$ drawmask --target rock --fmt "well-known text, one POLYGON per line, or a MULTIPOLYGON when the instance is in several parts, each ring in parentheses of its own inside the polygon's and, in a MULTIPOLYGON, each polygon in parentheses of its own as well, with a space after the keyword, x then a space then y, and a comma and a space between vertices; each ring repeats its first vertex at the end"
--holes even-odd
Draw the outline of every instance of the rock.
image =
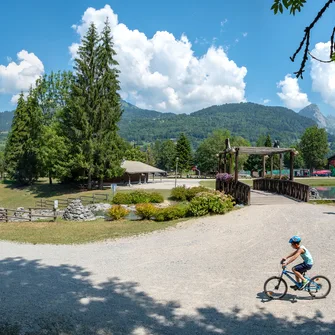
POLYGON ((321 198, 317 189, 315 188, 310 188, 309 191, 310 194, 309 195, 310 200, 316 200, 321 199, 321 198))
POLYGON ((318 126, 322 128, 326 128, 327 126, 327 121, 325 117, 321 112, 318 106, 314 104, 310 104, 310 105, 306 107, 299 112, 300 115, 311 119, 315 121, 318 125, 318 126))
POLYGON ((111 205, 107 203, 99 203, 97 204, 91 204, 87 206, 86 205, 86 209, 93 212, 106 211, 110 208, 111 208, 111 205))
POLYGON ((80 199, 75 199, 77 200, 73 200, 65 210, 63 215, 63 219, 65 220, 72 221, 88 221, 95 220, 95 217, 91 210, 88 210, 90 209, 84 207, 80 199))

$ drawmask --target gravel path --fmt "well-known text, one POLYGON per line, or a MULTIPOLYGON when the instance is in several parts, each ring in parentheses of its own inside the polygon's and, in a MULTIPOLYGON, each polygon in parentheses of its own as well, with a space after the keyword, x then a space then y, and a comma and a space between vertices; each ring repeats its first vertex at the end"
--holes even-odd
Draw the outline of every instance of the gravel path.
POLYGON ((302 236, 304 244, 309 248, 315 259, 315 265, 310 274, 324 274, 335 284, 334 268, 335 226, 333 207, 293 203, 282 205, 251 206, 222 216, 203 218, 187 222, 177 227, 143 236, 78 246, 26 245, 0 242, 0 321, 21 322, 23 331, 36 330, 33 334, 43 334, 37 330, 47 329, 46 334, 256 334, 335 334, 335 306, 334 291, 324 300, 310 300, 307 292, 298 292, 296 301, 292 290, 284 301, 263 301, 263 283, 270 276, 278 274, 280 258, 291 251, 288 240, 291 235, 298 234, 302 236))

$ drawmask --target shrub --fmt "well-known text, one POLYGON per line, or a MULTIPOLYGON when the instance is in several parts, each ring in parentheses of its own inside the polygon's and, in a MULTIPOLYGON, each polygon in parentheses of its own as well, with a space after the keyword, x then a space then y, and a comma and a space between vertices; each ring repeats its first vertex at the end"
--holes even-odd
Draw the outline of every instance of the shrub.
POLYGON ((138 190, 137 190, 130 193, 131 197, 132 204, 136 204, 149 203, 150 201, 150 194, 144 191, 138 190))
POLYGON ((155 220, 158 221, 168 221, 177 219, 182 218, 187 216, 189 210, 188 205, 182 204, 177 204, 179 205, 175 205, 164 208, 157 209, 156 215, 155 216, 155 220))
POLYGON ((211 213, 216 214, 223 214, 231 210, 235 204, 232 197, 221 193, 216 191, 212 192, 205 192, 197 194, 191 201, 189 209, 191 214, 194 216, 201 216, 206 215, 211 213))
POLYGON ((130 211, 120 205, 113 205, 108 211, 107 213, 108 217, 112 219, 113 220, 119 220, 122 218, 123 218, 128 215, 130 211))
POLYGON ((203 186, 198 186, 196 187, 188 188, 186 194, 186 200, 190 201, 199 193, 204 192, 208 192, 209 190, 209 189, 203 186))
POLYGON ((113 197, 112 202, 115 204, 131 204, 132 202, 131 194, 129 193, 122 192, 118 193, 115 193, 117 194, 113 197))
POLYGON ((164 201, 164 197, 160 194, 157 192, 151 192, 153 193, 149 193, 150 197, 150 202, 153 203, 163 203, 164 201))
POLYGON ((141 204, 137 204, 136 207, 136 215, 140 217, 142 220, 147 219, 149 220, 156 215, 157 211, 157 208, 153 205, 149 203, 143 203, 141 204))
POLYGON ((151 203, 149 202, 156 203, 160 203, 164 201, 164 200, 163 196, 156 192, 150 193, 141 190, 137 190, 132 192, 126 193, 124 192, 118 193, 114 196, 113 201, 114 204, 128 204, 151 203))
POLYGON ((193 199, 195 195, 201 192, 207 192, 210 190, 209 189, 203 186, 199 186, 190 188, 186 188, 185 185, 183 186, 179 186, 175 188, 172 189, 171 195, 171 199, 178 201, 189 201, 193 199))
POLYGON ((233 176, 231 174, 225 173, 218 173, 216 176, 216 180, 219 180, 225 182, 229 182, 233 180, 233 176))
POLYGON ((198 195, 192 199, 190 203, 189 210, 192 216, 203 216, 208 214, 209 212, 208 200, 206 196, 204 195, 198 195))
POLYGON ((184 186, 179 186, 172 189, 171 194, 171 199, 178 201, 186 201, 187 197, 187 189, 184 184, 184 186))

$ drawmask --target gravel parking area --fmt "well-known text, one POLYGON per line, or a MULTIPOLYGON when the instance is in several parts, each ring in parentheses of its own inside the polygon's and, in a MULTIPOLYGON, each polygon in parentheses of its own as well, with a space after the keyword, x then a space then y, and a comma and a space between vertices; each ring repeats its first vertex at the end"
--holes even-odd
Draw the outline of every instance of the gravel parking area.
POLYGON ((289 291, 286 299, 279 301, 265 301, 262 293, 264 281, 270 276, 278 274, 280 270, 279 260, 291 251, 288 240, 291 235, 299 234, 314 257, 315 264, 310 274, 325 274, 335 286, 334 261, 335 231, 335 208, 330 206, 320 206, 293 202, 282 205, 251 206, 225 215, 195 219, 164 231, 136 237, 77 246, 28 245, 0 242, 0 322, 20 323, 22 333, 31 331, 35 334, 63 334, 281 334, 335 334, 335 306, 334 291, 324 300, 311 300, 307 292, 289 291))
MULTIPOLYGON (((148 183, 144 184, 134 184, 130 187, 126 185, 124 186, 118 186, 118 189, 122 189, 120 190, 127 189, 171 189, 175 187, 175 179, 171 178, 165 178, 161 180, 160 179, 156 177, 155 181, 150 180, 148 183)), ((181 186, 185 185, 186 187, 190 187, 199 186, 201 180, 210 180, 208 179, 198 179, 184 178, 180 178, 182 179, 177 179, 177 186, 181 186)))

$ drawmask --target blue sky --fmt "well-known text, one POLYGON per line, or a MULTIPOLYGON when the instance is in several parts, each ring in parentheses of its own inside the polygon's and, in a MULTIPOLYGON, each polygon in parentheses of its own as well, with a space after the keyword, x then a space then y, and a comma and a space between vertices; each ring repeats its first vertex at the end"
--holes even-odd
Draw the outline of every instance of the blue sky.
MULTIPOLYGON (((289 107, 298 110, 310 103, 317 103, 325 114, 335 113, 335 64, 325 65, 309 62, 304 79, 298 81, 288 76, 299 68, 299 57, 294 64, 289 59, 301 40, 304 27, 309 24, 324 1, 309 0, 304 10, 293 18, 287 14, 274 16, 270 10, 272 0, 220 0, 202 1, 196 0, 140 1, 60 0, 51 2, 38 0, 13 0, 2 3, 2 19, 0 23, 2 46, 0 50, 0 111, 13 109, 16 95, 22 90, 26 90, 38 75, 52 71, 72 69, 71 57, 75 55, 76 46, 91 19, 101 25, 107 15, 112 19, 115 42, 122 74, 120 78, 123 98, 141 107, 180 113, 193 111, 210 105, 228 102, 248 101, 289 107)), ((312 48, 320 42, 315 53, 322 57, 327 55, 327 44, 334 21, 334 8, 331 8, 312 33, 312 48)))

